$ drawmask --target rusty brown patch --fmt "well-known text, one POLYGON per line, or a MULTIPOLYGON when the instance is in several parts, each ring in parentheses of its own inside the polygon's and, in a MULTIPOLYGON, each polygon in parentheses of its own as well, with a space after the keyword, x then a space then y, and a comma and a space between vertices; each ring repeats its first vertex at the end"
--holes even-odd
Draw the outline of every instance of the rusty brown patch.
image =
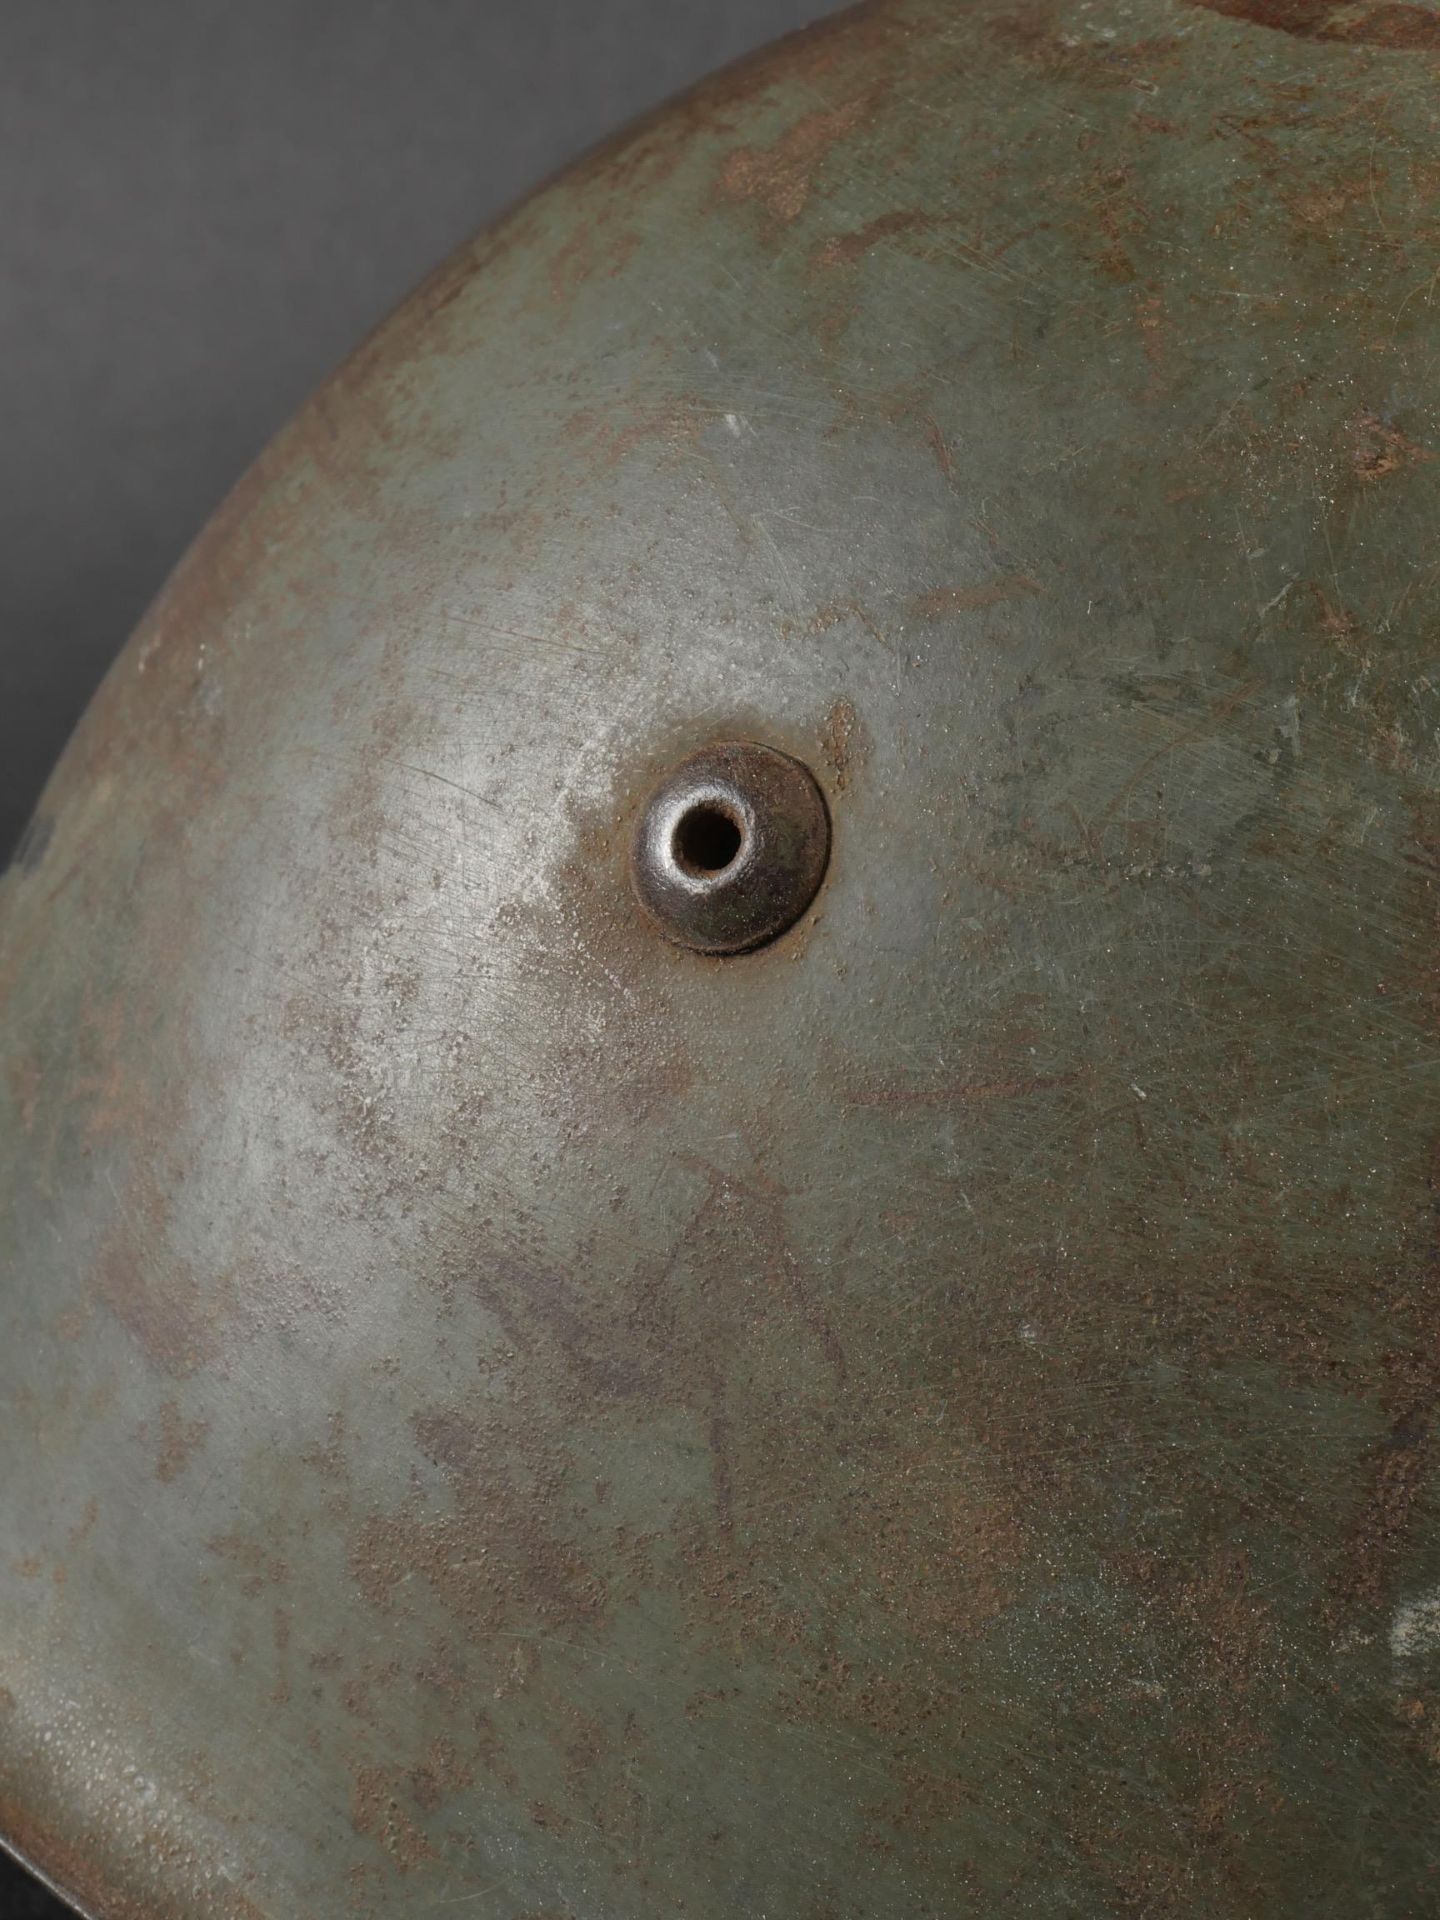
POLYGON ((843 793, 848 789, 852 775, 865 750, 863 733, 853 702, 843 698, 833 703, 826 716, 821 731, 821 745, 826 764, 830 767, 836 792, 843 793))
POLYGON ((1011 1596, 1013 1578, 1026 1556, 1030 1538, 1015 1508, 982 1483, 977 1485, 959 1472, 949 1478, 937 1472, 929 1448, 901 1450, 889 1461, 877 1495, 869 1538, 876 1560, 880 1604, 901 1617, 907 1632, 932 1640, 952 1635, 973 1638, 1002 1611, 1011 1596))
POLYGON ((1186 0, 1186 4, 1302 39, 1404 51, 1440 51, 1440 13, 1426 7, 1389 0, 1374 5, 1354 4, 1354 0, 1186 0))
MULTIPOLYGON (((642 205, 645 194, 669 178, 703 140, 722 140, 731 134, 744 113, 773 91, 823 88, 853 72, 870 73, 904 41, 908 24, 886 0, 863 0, 840 15, 824 18, 757 50, 638 120, 613 139, 600 145, 571 168, 566 179, 578 186, 596 186, 603 205, 622 196, 642 205)), ((501 226, 507 250, 517 243, 501 226)))
POLYGON ((876 217, 857 230, 833 235, 819 245, 812 254, 812 265, 822 270, 851 265, 883 242, 901 235, 928 230, 936 223, 933 216, 917 209, 896 209, 876 217))
POLYGON ((817 108, 798 121, 769 148, 742 146, 733 151, 720 171, 719 188, 725 198, 739 202, 754 201, 764 209, 775 223, 788 226, 805 208, 814 190, 816 177, 836 146, 863 124, 876 99, 873 92, 831 107, 817 108))
POLYGON ((158 1415, 159 1432, 156 1477, 163 1485, 174 1481, 186 1467, 207 1436, 210 1423, 202 1418, 188 1421, 183 1418, 178 1403, 173 1399, 162 1403, 158 1415))
POLYGON ((1014 574, 977 586, 960 586, 933 589, 911 599, 907 604, 908 613, 918 619, 938 619, 957 612, 980 610, 1038 595, 1043 591, 1037 581, 1025 574, 1014 574))
POLYGON ((464 1762, 452 1741, 441 1736, 433 1740, 422 1761, 409 1771, 408 1781, 415 1803, 424 1813, 433 1813, 443 1804, 444 1800, 473 1785, 474 1769, 464 1762))
POLYGON ((1430 1766, 1440 1766, 1440 1703, 1414 1694, 1398 1696, 1393 1710, 1408 1736, 1407 1744, 1430 1766))
POLYGON ((1330 235, 1352 205, 1368 202, 1376 191, 1376 182, 1369 170, 1350 179, 1309 185, 1302 191, 1289 196, 1288 204, 1299 225, 1316 228, 1321 234, 1330 235))
POLYGON ((209 1550, 238 1569, 237 1585, 246 1598, 257 1598, 266 1587, 283 1584, 289 1577, 289 1568, 285 1561, 257 1542, 236 1534, 213 1537, 207 1543, 209 1550))
POLYGON ((81 1517, 66 1533, 62 1547, 50 1571, 51 1580, 57 1588, 63 1588, 67 1582, 70 1565, 77 1551, 91 1535, 99 1520, 99 1501, 93 1497, 87 1501, 81 1517))
POLYGON ((590 460, 598 472, 611 471, 642 448, 673 456, 693 446, 709 423, 713 410, 693 396, 680 395, 658 403, 643 402, 628 406, 621 405, 603 414, 588 408, 575 413, 567 424, 566 436, 581 456, 590 460))
POLYGON ((603 1584, 574 1551, 546 1531, 537 1519, 540 1502, 474 1471, 457 1480, 457 1513, 431 1517, 409 1513, 373 1517, 361 1525, 351 1556, 351 1569, 365 1598, 383 1611, 394 1605, 397 1588, 408 1575, 418 1574, 473 1638, 495 1635, 509 1624, 543 1618, 553 1627, 573 1631, 599 1620, 606 1604, 603 1584))
POLYGON ((375 1766, 359 1768, 355 1775, 351 1806, 351 1821, 354 1831, 375 1840, 389 1856, 399 1872, 406 1873, 435 1858, 435 1851, 419 1828, 400 1804, 399 1791, 401 1776, 394 1771, 375 1766))
POLYGON ((147 1178, 137 1183, 140 1190, 107 1239, 95 1264, 94 1283, 98 1294, 142 1350, 161 1371, 182 1379, 214 1361, 219 1350, 214 1303, 208 1300, 192 1269, 166 1249, 164 1229, 169 1210, 155 1182, 147 1178))
POLYGON ((588 281, 599 274, 612 278, 622 271, 640 244, 640 233, 628 228, 612 233, 594 224, 581 226, 556 252, 551 261, 549 280, 551 297, 557 304, 568 304, 588 281))
POLYGON ((1355 614, 1331 598, 1324 588, 1313 581, 1309 586, 1309 593, 1315 608, 1319 626, 1322 633, 1343 651, 1353 654, 1361 651, 1362 635, 1361 625, 1355 614))
POLYGON ((1332 1617, 1337 1619, 1352 1608, 1366 1613, 1384 1609, 1412 1535, 1432 1460, 1434 1403, 1440 1392, 1440 1378, 1423 1381, 1415 1400, 1393 1421, 1388 1433, 1373 1451, 1368 1470, 1368 1486, 1353 1518, 1332 1581, 1332 1617))
POLYGON ((953 485, 955 475, 953 456, 945 436, 938 424, 933 418, 926 416, 924 425, 926 438, 943 478, 953 485))
POLYGON ((237 1888, 220 1886, 211 1877, 195 1903, 186 1879, 196 1863, 188 1847, 166 1830, 147 1822, 134 1823, 132 1799, 124 1811, 133 1837, 125 1864, 127 1885, 118 1884, 113 1863, 108 1865, 90 1830, 78 1841, 34 1811, 31 1784, 0 1770, 0 1830, 6 1835, 6 1847, 22 1861, 39 1865, 50 1882, 82 1909, 106 1915, 106 1920, 192 1920, 198 1911, 207 1920, 272 1920, 273 1910, 263 1909, 237 1888), (134 1892, 130 1868, 132 1862, 144 1862, 162 1883, 158 1891, 134 1892))
POLYGON ((1435 456, 1394 425, 1373 412, 1363 411, 1350 423, 1351 465, 1358 479, 1365 484, 1372 484, 1412 465, 1431 462, 1435 456))
POLYGON ((276 1678, 269 1697, 275 1706, 284 1706, 291 1699, 290 1653, 293 1619, 293 1610, 286 1607, 275 1607, 272 1612, 272 1630, 275 1652, 276 1678))
POLYGON ((1133 185, 1132 169, 1126 165, 1100 169, 1088 184, 1084 198, 1091 217, 1102 238, 1097 264, 1102 275, 1118 284, 1131 283, 1136 277, 1136 269, 1126 243, 1144 235, 1150 224, 1149 210, 1133 185))

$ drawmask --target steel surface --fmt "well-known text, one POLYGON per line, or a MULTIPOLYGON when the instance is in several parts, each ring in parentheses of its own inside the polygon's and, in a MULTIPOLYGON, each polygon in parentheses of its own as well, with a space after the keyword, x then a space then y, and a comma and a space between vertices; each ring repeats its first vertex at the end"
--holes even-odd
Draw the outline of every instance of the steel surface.
POLYGON ((464 251, 356 354, 243 481, 130 643, 71 744, 0 896, 0 1831, 104 1920, 576 1920, 1415 1917, 1440 1911, 1440 1533, 1435 1506, 1440 1357, 1440 640, 1440 13, 1384 0, 893 1, 784 45, 619 139, 464 251), (638 810, 670 767, 719 740, 758 741, 816 770, 832 822, 830 871, 799 925, 757 953, 715 960, 678 948, 638 911, 628 866, 638 810))

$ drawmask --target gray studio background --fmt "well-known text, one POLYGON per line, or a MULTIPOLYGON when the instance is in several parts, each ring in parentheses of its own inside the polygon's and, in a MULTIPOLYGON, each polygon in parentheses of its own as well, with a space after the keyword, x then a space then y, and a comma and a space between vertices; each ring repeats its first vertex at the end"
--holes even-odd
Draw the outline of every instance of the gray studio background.
POLYGON ((447 251, 575 152, 718 64, 828 11, 838 0, 179 0, 0 0, 0 736, 0 862, 8 852, 90 691, 168 570, 238 473, 332 364, 447 251))
MULTIPOLYGON (((828 11, 834 0, 177 0, 0 0, 0 805, 0 865, 90 692, 172 564, 244 466, 332 364, 447 251, 578 150, 722 62, 828 11)), ((63 1910, 0 1859, 0 1914, 7 1920, 47 1920, 63 1910)))

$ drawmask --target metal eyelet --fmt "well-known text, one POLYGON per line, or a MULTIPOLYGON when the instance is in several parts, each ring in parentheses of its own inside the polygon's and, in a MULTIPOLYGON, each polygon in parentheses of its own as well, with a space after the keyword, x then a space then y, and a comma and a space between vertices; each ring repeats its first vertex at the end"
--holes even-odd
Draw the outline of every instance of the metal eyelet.
POLYGON ((666 936, 693 951, 732 955, 762 946, 792 926, 814 899, 828 863, 831 827, 824 799, 808 769, 787 755, 754 743, 720 742, 699 750, 677 766, 651 794, 637 823, 632 848, 632 881, 641 906, 666 936))

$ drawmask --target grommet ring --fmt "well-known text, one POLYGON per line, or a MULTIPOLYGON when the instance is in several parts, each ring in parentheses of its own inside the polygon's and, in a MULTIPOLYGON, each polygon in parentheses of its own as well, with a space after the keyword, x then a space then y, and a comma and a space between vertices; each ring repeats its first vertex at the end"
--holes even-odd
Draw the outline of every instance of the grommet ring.
POLYGON ((790 756, 754 743, 720 742, 701 749, 672 770, 650 796, 637 823, 632 846, 632 882, 641 906, 666 936, 693 951, 732 955, 763 945, 793 925, 814 899, 829 860, 830 824, 824 798, 809 771, 790 756))

